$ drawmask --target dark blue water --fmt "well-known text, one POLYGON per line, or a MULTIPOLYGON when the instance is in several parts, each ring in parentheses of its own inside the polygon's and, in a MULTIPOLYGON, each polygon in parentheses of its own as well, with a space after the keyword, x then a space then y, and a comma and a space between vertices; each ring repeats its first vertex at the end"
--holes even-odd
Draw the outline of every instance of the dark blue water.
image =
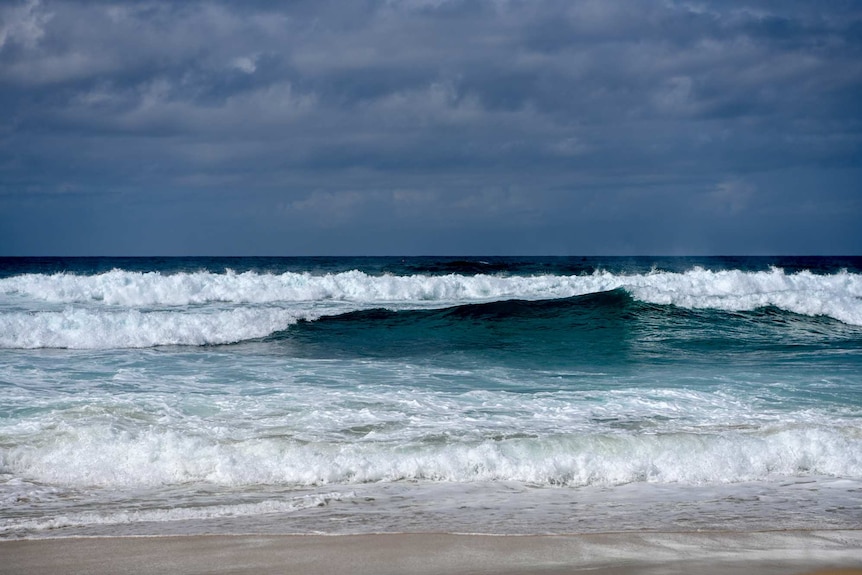
POLYGON ((432 275, 454 274, 577 275, 591 274, 598 270, 628 274, 647 273, 652 271, 684 272, 696 267, 712 270, 766 271, 775 266, 793 274, 805 270, 820 274, 829 274, 844 270, 854 273, 862 273, 862 256, 753 256, 681 257, 513 257, 487 256, 465 257, 430 257, 124 257, 0 257, 0 277, 28 273, 54 273, 61 272, 92 275, 118 269, 137 272, 159 271, 165 273, 205 271, 220 273, 229 268, 238 272, 278 273, 291 272, 336 273, 355 269, 374 275, 389 273, 397 275, 425 274, 432 275))

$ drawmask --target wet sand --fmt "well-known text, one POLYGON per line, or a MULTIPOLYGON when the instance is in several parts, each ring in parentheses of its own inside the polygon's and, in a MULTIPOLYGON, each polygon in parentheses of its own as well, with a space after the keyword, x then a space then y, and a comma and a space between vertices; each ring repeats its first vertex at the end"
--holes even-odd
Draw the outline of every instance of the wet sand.
POLYGON ((429 534, 234 536, 215 535, 206 536, 38 539, 0 542, 0 574, 168 574, 447 575, 451 574, 550 575, 588 572, 595 575, 652 574, 771 574, 836 573, 862 575, 862 530, 735 533, 629 533, 552 536, 504 536, 429 534))

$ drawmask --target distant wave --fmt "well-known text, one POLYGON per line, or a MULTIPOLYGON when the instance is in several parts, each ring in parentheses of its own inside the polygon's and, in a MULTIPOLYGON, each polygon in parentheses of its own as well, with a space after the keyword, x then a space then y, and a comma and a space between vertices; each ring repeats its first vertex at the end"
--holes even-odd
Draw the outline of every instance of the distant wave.
POLYGON ((660 272, 630 275, 599 271, 592 274, 567 276, 551 275, 522 276, 449 274, 445 275, 376 276, 357 271, 318 275, 306 273, 263 274, 254 272, 216 274, 207 272, 169 274, 115 270, 98 275, 52 274, 28 274, 0 279, 0 293, 4 299, 30 300, 57 303, 98 303, 115 306, 181 306, 214 302, 249 303, 295 302, 325 300, 353 301, 358 303, 387 302, 419 303, 436 302, 450 304, 503 299, 545 299, 569 297, 624 288, 637 299, 654 303, 671 304, 682 307, 745 310, 772 305, 800 313, 829 315, 829 302, 836 299, 846 304, 862 298, 862 275, 845 272, 828 275, 818 275, 807 272, 788 274, 778 268, 767 272, 713 271, 696 268, 684 273, 660 272))

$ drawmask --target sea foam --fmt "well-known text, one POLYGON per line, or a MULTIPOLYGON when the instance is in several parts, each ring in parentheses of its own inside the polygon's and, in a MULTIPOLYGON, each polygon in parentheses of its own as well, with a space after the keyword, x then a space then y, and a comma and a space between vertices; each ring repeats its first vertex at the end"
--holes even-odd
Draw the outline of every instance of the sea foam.
MULTIPOLYGON (((241 308, 223 311, 200 312, 188 311, 183 313, 160 311, 143 312, 138 310, 98 310, 69 307, 61 311, 47 311, 26 313, 18 312, 0 315, 0 348, 58 348, 81 349, 136 348, 170 345, 205 345, 224 344, 263 337, 275 331, 283 330, 296 321, 296 313, 286 309, 241 308)), ((314 317, 307 313, 305 318, 314 317)))
POLYGON ((269 437, 251 438, 241 441, 220 441, 211 437, 182 435, 170 430, 107 431, 103 429, 81 428, 37 445, 20 445, 3 453, 2 470, 34 481, 80 488, 90 486, 132 488, 197 483, 235 487, 249 485, 299 486, 416 480, 453 482, 514 481, 538 485, 609 486, 638 482, 699 484, 778 479, 799 475, 859 477, 862 473, 862 437, 848 429, 821 427, 786 427, 747 433, 595 434, 512 438, 450 443, 438 441, 395 444, 384 442, 307 442, 269 437))
POLYGON ((267 514, 279 514, 290 513, 314 507, 323 507, 334 501, 348 501, 356 495, 352 493, 331 492, 273 499, 250 503, 241 503, 185 507, 166 507, 146 509, 134 509, 119 511, 97 511, 79 512, 71 511, 54 516, 35 519, 24 519, 12 518, 0 519, 0 535, 23 531, 39 531, 59 529, 67 527, 77 527, 99 525, 118 525, 145 522, 188 521, 197 521, 216 518, 230 517, 234 518, 267 514))
MULTIPOLYGON (((792 412, 756 404, 757 395, 749 396, 743 390, 631 389, 524 394, 488 390, 452 393, 398 386, 367 384, 354 389, 291 385, 285 377, 277 392, 260 395, 253 390, 234 396, 183 394, 169 382, 152 391, 142 375, 142 392, 107 395, 97 388, 71 399, 47 395, 26 400, 32 412, 24 419, 10 419, 0 430, 16 446, 0 450, 0 472, 48 485, 133 488, 198 483, 236 487, 251 485, 297 486, 419 480, 452 482, 515 481, 544 485, 616 485, 635 482, 702 484, 759 480, 796 475, 862 476, 862 435, 856 425, 859 409, 809 409, 792 412)), ((298 366, 288 366, 284 374, 296 371, 298 366)))
MULTIPOLYGON (((118 270, 91 276, 68 274, 26 274, 0 280, 0 293, 6 298, 61 303, 79 303, 98 302, 106 305, 131 307, 154 306, 183 306, 213 302, 262 303, 333 300, 360 302, 464 302, 510 298, 533 299, 562 298, 623 288, 646 301, 690 307, 713 307, 738 310, 770 305, 781 307, 814 298, 837 297, 849 302, 862 297, 862 276, 845 272, 829 275, 817 275, 805 271, 789 275, 779 268, 763 272, 713 271, 696 268, 683 273, 659 272, 629 275, 598 271, 589 275, 566 276, 447 275, 376 276, 357 271, 320 275, 304 273, 262 274, 254 272, 216 274, 208 272, 165 274, 158 272, 131 272, 118 270)), ((798 313, 822 313, 821 309, 811 308, 798 313)))

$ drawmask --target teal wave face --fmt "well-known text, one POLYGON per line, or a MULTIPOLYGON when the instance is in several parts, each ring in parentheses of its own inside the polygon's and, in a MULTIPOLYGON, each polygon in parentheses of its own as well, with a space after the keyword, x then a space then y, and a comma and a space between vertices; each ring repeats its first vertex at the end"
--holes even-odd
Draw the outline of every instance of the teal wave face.
POLYGON ((292 354, 305 357, 375 357, 437 356, 447 354, 462 354, 505 357, 508 361, 524 362, 532 358, 542 361, 580 354, 615 357, 621 349, 619 344, 629 339, 630 321, 637 306, 623 290, 556 300, 529 301, 513 300, 457 306, 443 309, 393 311, 382 309, 365 310, 321 318, 315 321, 302 321, 269 339, 287 345, 292 354))
POLYGON ((534 301, 513 300, 457 306, 438 310, 364 310, 298 323, 266 340, 281 345, 289 355, 300 357, 335 358, 473 357, 529 368, 566 367, 618 367, 648 363, 700 362, 714 365, 731 359, 736 365, 747 361, 790 362, 797 360, 824 362, 831 356, 862 352, 862 329, 829 318, 804 316, 769 307, 751 311, 692 310, 636 301, 623 288, 610 291, 563 299, 534 301))

